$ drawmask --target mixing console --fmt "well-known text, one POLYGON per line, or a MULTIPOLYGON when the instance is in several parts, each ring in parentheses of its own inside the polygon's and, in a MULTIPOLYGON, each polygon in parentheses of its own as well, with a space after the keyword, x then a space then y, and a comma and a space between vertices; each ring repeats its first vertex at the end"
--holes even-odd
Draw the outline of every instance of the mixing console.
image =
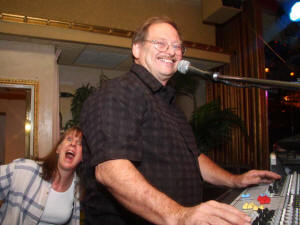
POLYGON ((299 220, 299 209, 300 205, 299 200, 300 178, 300 173, 295 171, 281 178, 283 179, 274 182, 271 184, 267 184, 246 188, 239 196, 232 201, 231 205, 243 211, 249 215, 252 219, 252 225, 300 225, 299 220))

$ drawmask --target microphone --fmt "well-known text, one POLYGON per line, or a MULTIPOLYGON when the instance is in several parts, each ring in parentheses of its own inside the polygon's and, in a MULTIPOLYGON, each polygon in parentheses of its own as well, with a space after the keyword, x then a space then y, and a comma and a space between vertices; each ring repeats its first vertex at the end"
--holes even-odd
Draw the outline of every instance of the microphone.
POLYGON ((190 62, 185 60, 182 60, 178 63, 177 68, 177 69, 180 73, 185 74, 188 72, 190 64, 190 62))
POLYGON ((182 60, 178 63, 177 68, 178 72, 183 73, 181 74, 186 74, 189 72, 200 76, 205 79, 209 79, 216 82, 221 82, 224 84, 230 85, 238 87, 252 87, 250 86, 240 86, 236 84, 237 83, 246 83, 251 84, 255 87, 262 88, 279 88, 286 89, 299 90, 300 88, 300 83, 298 82, 292 82, 273 80, 261 79, 249 77, 230 76, 226 75, 221 75, 220 73, 216 72, 211 72, 202 70, 195 67, 191 66, 189 61, 183 60, 182 60))
POLYGON ((202 76, 205 79, 213 79, 213 75, 214 73, 202 70, 192 66, 190 62, 185 60, 182 60, 178 63, 177 68, 178 72, 179 72, 183 74, 187 74, 189 72, 202 76), (207 76, 208 74, 209 76, 209 77, 207 76))

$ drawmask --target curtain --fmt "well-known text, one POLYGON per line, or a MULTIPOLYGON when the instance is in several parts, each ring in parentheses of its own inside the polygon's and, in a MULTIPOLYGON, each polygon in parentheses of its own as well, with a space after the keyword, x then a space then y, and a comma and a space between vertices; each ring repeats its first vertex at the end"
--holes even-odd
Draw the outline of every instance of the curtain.
MULTIPOLYGON (((235 87, 218 83, 207 83, 207 101, 220 100, 222 107, 233 109, 243 120, 247 129, 248 137, 243 136, 239 130, 233 130, 232 138, 230 142, 217 149, 213 150, 207 154, 217 163, 229 165, 260 169, 269 169, 269 152, 268 129, 267 92, 263 89, 251 87, 249 88, 243 88, 235 87)), ((241 13, 225 24, 216 26, 217 42, 217 46, 222 47, 224 51, 231 53, 231 63, 222 67, 217 70, 223 75, 227 75, 265 79, 264 68, 264 45, 261 37, 262 31, 261 12, 258 0, 246 0, 243 4, 241 13)))

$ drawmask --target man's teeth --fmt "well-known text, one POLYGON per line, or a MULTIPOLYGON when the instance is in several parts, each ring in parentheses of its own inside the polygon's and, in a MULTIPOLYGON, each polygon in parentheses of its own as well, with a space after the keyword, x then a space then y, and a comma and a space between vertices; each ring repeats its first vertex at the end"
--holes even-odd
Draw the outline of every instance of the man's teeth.
POLYGON ((159 60, 167 63, 173 63, 173 60, 162 58, 159 60))

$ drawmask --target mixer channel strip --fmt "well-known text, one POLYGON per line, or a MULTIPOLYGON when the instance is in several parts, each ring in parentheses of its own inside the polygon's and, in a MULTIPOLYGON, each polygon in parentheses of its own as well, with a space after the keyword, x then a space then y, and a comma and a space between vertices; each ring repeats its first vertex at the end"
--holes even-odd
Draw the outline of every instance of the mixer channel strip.
POLYGON ((232 201, 231 205, 244 212, 251 217, 252 225, 300 225, 299 220, 300 195, 299 191, 300 185, 300 174, 296 171, 284 177, 280 180, 276 181, 271 184, 265 184, 257 186, 247 188, 236 198, 232 201))

